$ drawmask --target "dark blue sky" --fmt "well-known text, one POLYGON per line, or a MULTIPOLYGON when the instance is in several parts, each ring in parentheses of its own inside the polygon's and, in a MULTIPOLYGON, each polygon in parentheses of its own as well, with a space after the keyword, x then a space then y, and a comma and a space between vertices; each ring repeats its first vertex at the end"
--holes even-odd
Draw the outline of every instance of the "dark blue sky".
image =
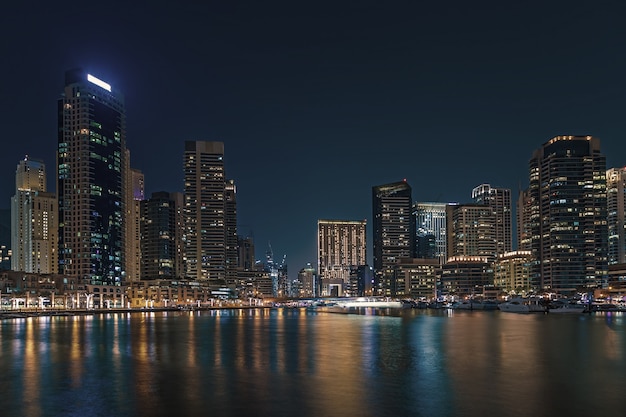
POLYGON ((147 191, 182 191, 182 157, 185 140, 217 140, 225 142, 227 176, 237 183, 240 234, 255 236, 258 258, 263 256, 270 241, 277 259, 286 253, 291 277, 307 262, 316 263, 316 223, 319 218, 367 219, 371 249, 371 186, 407 178, 416 201, 468 202, 472 187, 484 183, 517 189, 527 185, 527 163, 534 149, 558 134, 591 134, 599 137, 610 168, 626 164, 625 120, 626 70, 626 7, 620 2, 551 1, 508 2, 328 1, 305 2, 261 1, 138 2, 34 2, 4 6, 0 15, 1 69, 0 121, 3 147, 0 157, 0 207, 7 207, 14 192, 14 169, 25 153, 47 162, 50 187, 54 188, 56 133, 56 101, 62 91, 64 70, 79 65, 124 92, 127 109, 127 144, 131 151, 132 166, 145 172, 147 191))

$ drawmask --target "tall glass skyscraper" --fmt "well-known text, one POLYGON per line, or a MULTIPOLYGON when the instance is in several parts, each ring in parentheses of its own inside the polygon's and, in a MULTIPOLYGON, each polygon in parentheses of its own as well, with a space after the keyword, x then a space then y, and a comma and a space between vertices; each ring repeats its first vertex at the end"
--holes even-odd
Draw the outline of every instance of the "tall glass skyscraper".
POLYGON ((607 205, 605 156, 600 153, 600 139, 590 136, 556 136, 535 151, 529 163, 528 209, 531 213, 526 217, 530 223, 530 248, 536 261, 533 271, 532 283, 535 288, 565 293, 606 286, 608 269, 607 258, 607 205))
MULTIPOLYGON (((441 264, 445 263, 447 259, 446 222, 446 203, 430 202, 416 202, 413 207, 413 216, 415 217, 416 233, 417 238, 422 244, 425 239, 427 246, 430 242, 429 236, 434 237, 434 252, 432 257, 440 259, 441 264)), ((418 258, 429 258, 432 256, 424 256, 428 254, 422 253, 424 250, 417 250, 416 254, 418 258)))
POLYGON ((406 181, 391 183, 372 187, 373 215, 373 242, 375 285, 386 295, 392 287, 393 273, 393 268, 399 259, 413 257, 415 252, 415 218, 412 214, 412 189, 406 181))
POLYGON ((59 273, 88 280, 92 284, 120 285, 124 277, 123 241, 124 214, 125 160, 126 138, 125 125, 126 121, 123 96, 110 85, 80 69, 66 71, 64 94, 58 101, 58 141, 57 158, 58 166, 57 191, 59 203, 59 273))

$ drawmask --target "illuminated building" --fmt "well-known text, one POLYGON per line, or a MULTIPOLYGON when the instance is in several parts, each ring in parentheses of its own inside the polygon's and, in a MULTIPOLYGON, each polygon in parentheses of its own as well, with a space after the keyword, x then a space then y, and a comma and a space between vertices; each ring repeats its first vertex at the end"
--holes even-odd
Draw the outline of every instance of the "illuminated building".
POLYGON ((414 204, 413 209, 413 216, 415 217, 416 235, 416 258, 435 258, 439 259, 443 264, 447 258, 446 223, 446 203, 437 203, 419 202, 414 204))
POLYGON ((254 242, 252 237, 248 237, 238 236, 238 242, 237 246, 238 252, 238 256, 237 260, 238 264, 238 268, 244 270, 251 270, 255 268, 255 247, 254 242))
POLYGON ((604 155, 600 154, 600 139, 590 136, 556 136, 535 151, 529 162, 529 180, 528 197, 532 203, 529 207, 530 213, 527 217, 530 222, 531 239, 530 250, 537 261, 533 273, 533 286, 556 292, 572 292, 586 288, 606 287, 608 265, 607 258, 608 237, 607 224, 606 164, 604 155))
POLYGON ((351 269, 366 264, 366 221, 328 220, 318 220, 318 238, 317 242, 318 254, 318 271, 320 278, 322 296, 343 296, 350 284, 351 269))
POLYGON ((93 285, 120 285, 124 277, 123 241, 124 237, 124 202, 126 142, 124 101, 122 95, 107 83, 77 68, 66 72, 64 93, 58 102, 58 147, 57 151, 58 175, 57 191, 59 204, 59 273, 88 280, 93 285))
POLYGON ((179 226, 182 201, 182 193, 154 192, 150 198, 141 202, 141 280, 182 279, 183 269, 181 251, 183 245, 179 226))
POLYGON ((494 266, 494 285, 503 291, 520 295, 525 295, 532 290, 531 280, 532 262, 533 259, 531 251, 514 251, 503 254, 499 254, 494 266))
POLYGON ((299 295, 301 297, 307 298, 308 297, 319 297, 320 293, 319 289, 318 276, 315 269, 310 263, 307 263, 306 267, 301 269, 298 274, 298 280, 301 284, 299 295))
POLYGON ((528 190, 520 190, 518 197, 516 217, 517 219, 517 234, 518 250, 531 250, 532 235, 531 224, 531 217, 537 219, 538 213, 533 214, 533 210, 538 209, 538 205, 533 204, 533 201, 530 197, 528 190))
POLYGON ((11 252, 10 248, 11 244, 11 209, 0 209, 0 270, 11 270, 11 252))
POLYGON ((491 264, 486 257, 474 256, 453 256, 448 259, 447 264, 442 265, 441 279, 442 291, 444 295, 461 297, 482 295, 485 287, 493 285, 493 270, 491 264))
POLYGON ((395 281, 394 296, 415 299, 431 299, 436 298, 437 282, 437 276, 440 265, 439 259, 435 258, 430 259, 416 258, 401 258, 395 267, 395 281))
POLYGON ((200 281, 206 281, 213 287, 221 287, 225 285, 226 271, 226 248, 225 203, 224 144, 220 142, 196 141, 186 141, 184 156, 184 198, 186 272, 187 278, 200 281))
POLYGON ((490 207, 482 204, 448 204, 446 208, 447 212, 447 249, 449 257, 468 256, 476 256, 483 257, 491 261, 495 260, 496 255, 495 220, 495 215, 490 207))
POLYGON ((611 265, 621 263, 626 263, 626 168, 612 168, 606 171, 607 189, 607 216, 608 238, 608 264, 611 265))
POLYGON ((412 214, 412 191, 410 185, 405 181, 375 186, 372 189, 373 223, 373 241, 375 285, 376 291, 385 295, 390 295, 390 282, 393 278, 393 266, 401 258, 413 257, 415 250, 415 218, 412 214))
POLYGON ((58 202, 54 194, 46 192, 47 185, 46 181, 45 166, 43 162, 26 157, 18 163, 16 174, 16 193, 11 200, 11 217, 12 221, 11 234, 11 246, 12 250, 11 265, 11 270, 32 273, 52 274, 57 272, 58 268, 57 250, 58 210, 58 202))
POLYGON ((136 281, 141 279, 141 244, 142 242, 140 230, 141 212, 141 202, 145 199, 144 180, 143 172, 129 167, 130 153, 127 149, 126 166, 127 166, 126 173, 127 184, 125 188, 126 193, 125 208, 126 213, 125 222, 125 229, 124 248, 126 267, 126 281, 136 281))
POLYGON ((496 244, 495 252, 497 255, 512 251, 512 221, 511 190, 506 188, 493 187, 488 184, 481 184, 473 189, 471 195, 474 203, 486 205, 492 209, 494 216, 494 236, 496 244))
POLYGON ((238 253, 237 219, 236 202, 236 188, 233 180, 228 180, 225 185, 225 205, 224 214, 225 236, 225 277, 227 285, 232 288, 235 288, 237 279, 238 253))

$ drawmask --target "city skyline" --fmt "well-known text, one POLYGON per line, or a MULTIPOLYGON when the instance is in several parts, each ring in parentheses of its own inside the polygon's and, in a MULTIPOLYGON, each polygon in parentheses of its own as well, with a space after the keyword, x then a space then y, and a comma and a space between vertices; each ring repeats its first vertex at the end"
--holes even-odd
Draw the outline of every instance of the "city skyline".
POLYGON ((131 167, 145 173, 146 197, 157 191, 183 192, 182 158, 185 141, 224 141, 226 170, 237 185, 238 233, 254 237, 257 258, 262 259, 270 243, 277 259, 286 254, 291 278, 309 262, 316 264, 316 226, 319 219, 367 220, 368 260, 372 265, 371 186, 408 179, 416 202, 470 202, 472 188, 485 183, 511 189, 513 199, 528 183, 528 164, 533 151, 556 135, 592 135, 599 138, 609 168, 626 166, 626 128, 622 120, 626 59, 617 52, 625 37, 620 20, 625 6, 616 3, 599 10, 580 2, 528 5, 515 9, 499 4, 389 5, 367 2, 305 6, 282 2, 184 6, 171 10, 156 4, 148 8, 113 2, 104 10, 70 3, 59 6, 41 3, 35 17, 29 6, 12 4, 3 16, 2 35, 7 40, 1 103, 5 138, 0 179, 0 208, 8 208, 14 191, 15 164, 27 155, 46 163, 50 190, 55 192, 56 102, 62 92, 64 71, 80 66, 124 92, 127 111, 127 145, 131 152, 131 167), (71 20, 73 30, 61 30, 58 23, 71 20))

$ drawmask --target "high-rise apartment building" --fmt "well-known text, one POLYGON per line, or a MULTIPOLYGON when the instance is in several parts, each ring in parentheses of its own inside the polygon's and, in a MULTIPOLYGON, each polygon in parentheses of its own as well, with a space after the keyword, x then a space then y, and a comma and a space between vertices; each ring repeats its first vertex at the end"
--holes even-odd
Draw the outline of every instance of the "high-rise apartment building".
POLYGON ((46 191, 47 183, 44 162, 26 157, 18 163, 16 174, 16 192, 11 201, 11 246, 12 250, 11 269, 15 271, 50 274, 58 272, 57 241, 58 219, 58 202, 55 195, 46 191))
POLYGON ((79 69, 66 71, 64 93, 58 102, 57 190, 59 205, 59 273, 88 280, 92 284, 120 285, 123 279, 125 267, 123 249, 125 208, 124 202, 126 142, 124 101, 122 95, 107 83, 79 69))
POLYGON ((607 189, 607 215, 608 237, 608 265, 626 263, 626 167, 623 168, 612 168, 606 171, 607 189))
POLYGON ((535 219, 538 218, 538 213, 533 213, 534 209, 538 209, 538 205, 534 204, 533 200, 530 196, 529 189, 524 190, 520 190, 517 202, 516 220, 517 228, 517 244, 518 250, 529 251, 531 250, 532 237, 531 222, 531 217, 535 219))
POLYGON ((226 284, 226 231, 225 216, 226 206, 225 202, 226 186, 224 170, 224 144, 220 142, 198 141, 186 141, 184 156, 184 205, 186 249, 186 276, 190 279, 208 282, 212 287, 220 287, 226 284))
POLYGON ((366 264, 366 221, 330 220, 318 220, 318 239, 317 243, 318 253, 318 270, 321 286, 321 296, 333 295, 341 297, 350 285, 350 277, 351 269, 366 264))
POLYGON ((484 258, 491 262, 495 260, 496 256, 495 219, 495 215, 491 207, 481 204, 449 204, 447 207, 447 248, 449 257, 477 257, 484 258))
POLYGON ((141 202, 145 200, 145 182, 143 173, 137 169, 130 168, 130 153, 127 149, 126 167, 127 178, 125 209, 126 207, 124 248, 126 267, 125 265, 126 281, 137 281, 141 279, 141 216, 141 202))
POLYGON ((248 237, 238 236, 237 251, 238 249, 238 256, 237 260, 238 264, 238 269, 245 270, 250 270, 255 269, 256 265, 255 251, 255 247, 253 238, 249 236, 248 237))
POLYGON ((400 258, 409 258, 414 256, 415 248, 415 218, 412 214, 412 189, 406 180, 372 187, 373 217, 373 241, 375 284, 377 291, 386 294, 389 288, 390 282, 393 278, 393 267, 400 258))
POLYGON ((180 193, 154 192, 150 198, 141 202, 141 268, 141 280, 168 279, 182 279, 182 257, 180 253, 182 245, 179 220, 182 202, 182 197, 180 193))
POLYGON ((440 260, 440 263, 444 263, 447 259, 446 220, 446 203, 428 202, 418 202, 413 205, 413 216, 415 217, 416 233, 416 258, 436 258, 440 260), (432 240, 434 237, 434 253, 432 253, 432 240))
POLYGON ((531 252, 536 261, 533 272, 532 285, 539 289, 562 292, 573 292, 577 290, 607 286, 608 254, 606 174, 605 156, 600 152, 600 139, 590 136, 555 136, 535 151, 529 162, 529 180, 528 197, 531 202, 528 206, 531 236, 531 252))
POLYGON ((319 291, 318 276, 316 271, 310 263, 306 263, 308 264, 298 272, 298 280, 301 284, 301 287, 298 296, 303 297, 316 297, 320 296, 319 291))
POLYGON ((11 269, 11 209, 0 209, 0 270, 7 270, 11 269))
POLYGON ((489 184, 481 184, 473 189, 471 194, 473 203, 487 205, 492 209, 494 216, 494 234, 496 246, 496 255, 507 253, 512 250, 512 213, 511 190, 506 188, 493 187, 489 184))
POLYGON ((225 277, 227 285, 232 288, 235 288, 237 279, 238 253, 237 217, 236 200, 236 187, 233 180, 227 180, 225 186, 225 207, 224 214, 225 236, 225 277))

